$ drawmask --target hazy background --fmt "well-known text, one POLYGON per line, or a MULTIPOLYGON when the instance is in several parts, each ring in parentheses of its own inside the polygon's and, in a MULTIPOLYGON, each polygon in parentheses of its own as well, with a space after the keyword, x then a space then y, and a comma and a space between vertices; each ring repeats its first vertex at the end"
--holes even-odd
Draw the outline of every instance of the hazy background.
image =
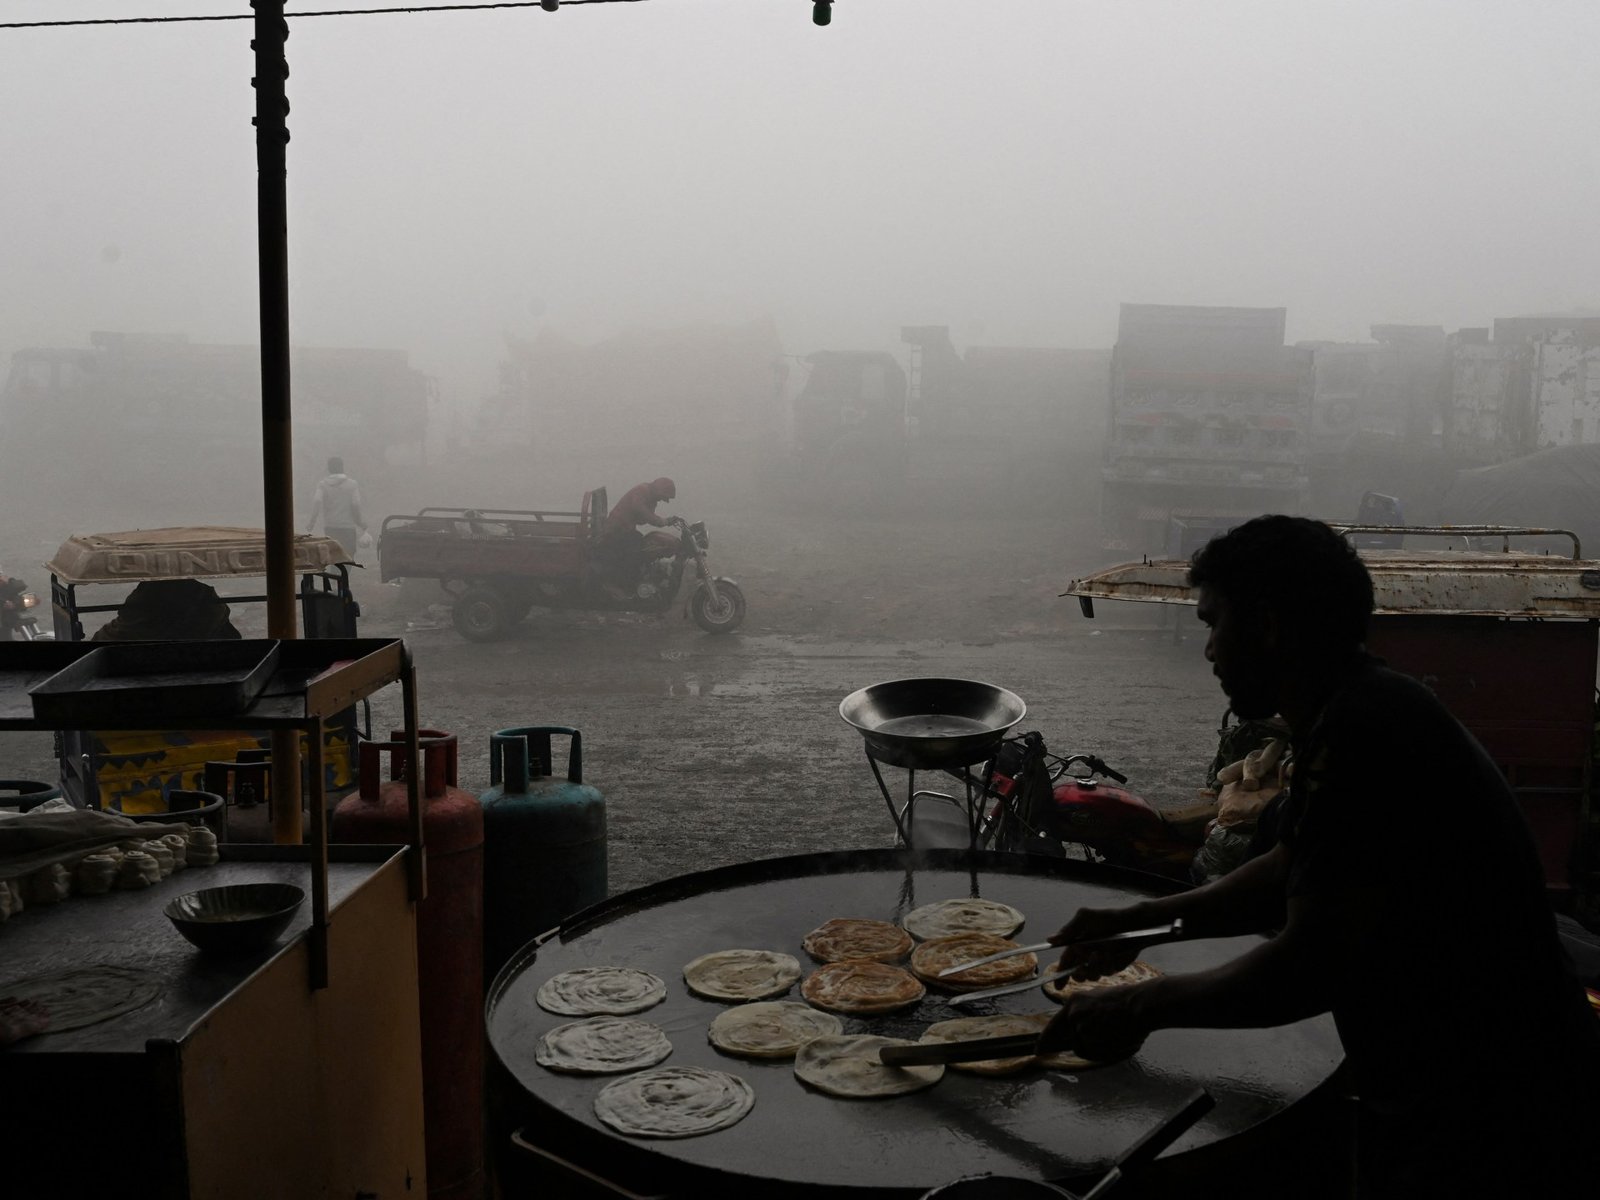
MULTIPOLYGON (((808 0, 658 0, 564 9, 292 20, 289 188, 293 334, 298 344, 399 346, 438 380, 447 404, 470 410, 492 387, 506 332, 596 339, 632 326, 772 319, 791 354, 831 345, 895 349, 901 323, 948 323, 958 343, 1109 346, 1120 300, 1288 306, 1290 338, 1362 339, 1372 321, 1484 325, 1492 316, 1592 304, 1600 257, 1593 227, 1597 191, 1600 9, 1589 0, 1366 2, 1002 0, 838 0, 832 27, 813 27, 808 0)), ((89 329, 183 332, 199 342, 257 339, 250 22, 98 29, 0 31, 0 354, 28 345, 84 345, 89 329)), ((241 11, 243 0, 2 0, 0 20, 241 11)))

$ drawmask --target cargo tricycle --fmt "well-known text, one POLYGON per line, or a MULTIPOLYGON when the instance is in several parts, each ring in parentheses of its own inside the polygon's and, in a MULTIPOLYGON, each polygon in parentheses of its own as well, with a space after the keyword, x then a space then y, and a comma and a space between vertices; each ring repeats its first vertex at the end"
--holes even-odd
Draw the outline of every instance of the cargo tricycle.
MULTIPOLYGON (((112 613, 121 625, 118 640, 165 641, 239 636, 229 618, 244 619, 239 605, 265 605, 265 536, 260 529, 228 527, 185 527, 76 535, 66 539, 48 564, 55 635, 59 641, 107 640, 105 626, 95 627, 99 614, 112 613), (128 598, 143 585, 185 581, 185 588, 246 583, 244 590, 216 593, 204 628, 181 629, 186 612, 135 612, 128 598), (211 617, 229 628, 220 634, 211 617)), ((73 805, 142 814, 164 812, 168 792, 202 790, 206 764, 265 755, 268 735, 245 731, 121 731, 67 730, 57 735, 63 794, 73 805)), ((302 636, 309 638, 355 638, 359 607, 350 588, 348 556, 335 538, 308 535, 295 537, 294 554, 302 636)), ((324 786, 332 791, 355 785, 356 710, 348 709, 327 722, 324 744, 324 786)))
POLYGON ((380 574, 384 581, 412 578, 435 579, 453 600, 452 617, 457 630, 469 640, 483 642, 500 639, 534 607, 666 613, 684 591, 684 609, 706 633, 730 633, 743 621, 747 604, 735 580, 710 574, 706 553, 709 543, 704 523, 673 518, 667 523, 679 533, 679 549, 669 558, 608 555, 601 538, 608 509, 605 488, 585 492, 578 511, 481 509, 430 507, 413 514, 386 516, 379 537, 380 574))

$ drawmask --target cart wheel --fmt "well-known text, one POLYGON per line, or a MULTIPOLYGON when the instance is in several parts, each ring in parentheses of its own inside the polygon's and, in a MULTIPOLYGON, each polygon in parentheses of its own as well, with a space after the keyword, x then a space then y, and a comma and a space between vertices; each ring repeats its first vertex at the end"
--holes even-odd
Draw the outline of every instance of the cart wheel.
POLYGON ((484 587, 472 587, 463 592, 455 601, 452 612, 454 624, 463 637, 471 641, 482 642, 496 640, 504 636, 509 626, 505 604, 497 591, 484 587))
POLYGON ((708 633, 717 634, 730 632, 739 626, 744 618, 746 610, 746 602, 741 590, 729 581, 717 581, 716 588, 718 601, 714 603, 707 588, 703 584, 695 591, 690 604, 691 612, 696 623, 708 633))

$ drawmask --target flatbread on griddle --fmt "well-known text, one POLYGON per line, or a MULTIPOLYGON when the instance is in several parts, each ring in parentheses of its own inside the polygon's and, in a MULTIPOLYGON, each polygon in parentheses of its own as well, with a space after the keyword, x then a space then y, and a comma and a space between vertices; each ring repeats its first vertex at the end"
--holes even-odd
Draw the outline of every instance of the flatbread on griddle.
POLYGON ((654 1065, 671 1055, 672 1046, 663 1030, 654 1024, 625 1017, 600 1016, 558 1026, 542 1036, 535 1049, 535 1059, 542 1066, 555 1072, 571 1074, 609 1074, 630 1072, 654 1065))
POLYGON ((742 1079, 729 1073, 693 1067, 665 1067, 633 1074, 605 1085, 594 1100, 594 1113, 603 1122, 627 1136, 651 1138, 687 1138, 727 1128, 743 1119, 755 1105, 754 1090, 742 1079))
POLYGON ((1076 992, 1140 983, 1161 976, 1160 970, 1142 960, 1137 960, 1118 972, 1095 979, 1077 979, 1070 977, 1044 984, 1042 990, 1049 998, 1059 1003, 1076 992))
MULTIPOLYGON (((1039 1066, 1047 1069, 1080 1070, 1104 1066, 1120 1060, 1126 1056, 1118 1056, 1101 1060, 1090 1060, 1070 1051, 1059 1051, 1053 1053, 1036 1056, 1033 1061, 1039 1066)), ((1014 1019, 1020 1022, 1028 1022, 1031 1028, 1019 1029, 1015 1032, 1042 1032, 1056 1014, 1046 1013, 1018 1015, 1014 1019)))
MULTIPOLYGON (((920 1040, 924 1042, 950 1042, 1039 1033, 1043 1025, 1029 1016, 1006 1014, 960 1018, 938 1022, 928 1027, 920 1040)), ((1037 1064, 1036 1058, 1031 1055, 947 1064, 951 1069, 980 1075, 999 1076, 1014 1074, 1037 1064)), ((1052 1014, 1044 1014, 1046 1022, 1052 1014)))
POLYGON ((903 927, 921 941, 964 933, 987 933, 1007 938, 1023 926, 1025 916, 1013 907, 995 901, 971 898, 939 901, 913 910, 902 921, 903 927))
POLYGON ((708 1030, 708 1037, 712 1045, 721 1052, 744 1057, 767 1059, 792 1058, 801 1045, 815 1037, 843 1033, 843 1024, 838 1018, 793 1000, 738 1005, 718 1015, 708 1030))
POLYGON ((878 1051, 885 1046, 914 1045, 909 1040, 867 1035, 851 1036, 822 1036, 807 1042, 796 1055, 794 1072, 803 1082, 832 1095, 848 1098, 878 1098, 908 1093, 932 1086, 943 1076, 944 1066, 939 1064, 899 1067, 882 1064, 878 1059, 878 1051))
POLYGON ((536 995, 538 1005, 550 1012, 573 1016, 626 1015, 643 1011, 661 1002, 667 993, 664 980, 646 972, 630 968, 608 967, 577 968, 554 976, 540 987, 536 995))
POLYGON ((702 997, 722 1001, 762 1000, 785 994, 801 976, 801 965, 793 956, 766 950, 734 949, 707 954, 693 960, 684 967, 684 979, 690 991, 702 997))
POLYGON ((822 963, 862 960, 893 962, 900 960, 913 948, 914 940, 904 929, 889 922, 862 918, 836 918, 826 922, 806 935, 802 944, 808 955, 822 963))
POLYGON ((924 986, 906 970, 886 964, 868 961, 849 961, 824 965, 805 978, 800 991, 807 1002, 817 1007, 846 1014, 867 1015, 891 1012, 919 1002, 927 992, 924 986))
POLYGON ((923 982, 942 988, 959 991, 973 991, 1020 982, 1031 977, 1037 970, 1037 957, 1032 953, 1014 956, 978 966, 944 978, 939 977, 939 971, 1003 951, 1017 948, 1018 943, 1008 938, 979 933, 967 933, 932 939, 921 943, 912 954, 910 969, 923 982))

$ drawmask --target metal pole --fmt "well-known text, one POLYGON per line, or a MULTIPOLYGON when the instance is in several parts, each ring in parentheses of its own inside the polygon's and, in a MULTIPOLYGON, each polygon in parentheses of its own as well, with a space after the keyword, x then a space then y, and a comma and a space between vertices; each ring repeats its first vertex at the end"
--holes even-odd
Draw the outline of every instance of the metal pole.
MULTIPOLYGON (((288 33, 283 0, 252 0, 256 102, 255 126, 258 169, 258 242, 264 498, 269 637, 280 639, 297 638, 293 553, 292 432, 290 394, 286 176, 287 114, 285 45, 288 33)), ((274 841, 282 845, 302 842, 300 743, 299 731, 277 731, 272 734, 274 841)))

